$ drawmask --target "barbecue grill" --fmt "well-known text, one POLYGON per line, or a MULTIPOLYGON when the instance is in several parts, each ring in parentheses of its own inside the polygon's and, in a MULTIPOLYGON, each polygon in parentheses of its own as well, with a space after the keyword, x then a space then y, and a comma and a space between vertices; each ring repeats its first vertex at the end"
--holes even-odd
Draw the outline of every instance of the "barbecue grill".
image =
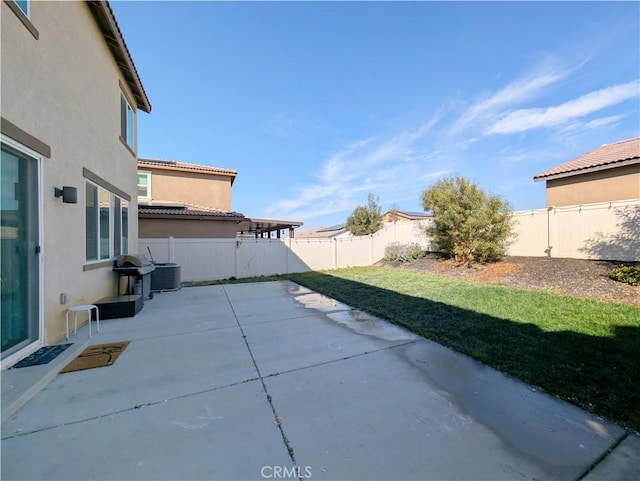
MULTIPOLYGON (((127 285, 127 290, 126 294, 132 294, 131 278, 135 278, 134 291, 139 284, 141 293, 143 299, 153 299, 153 294, 151 291, 151 282, 150 277, 156 266, 145 255, 120 255, 116 261, 116 266, 112 269, 121 277, 125 276, 128 278, 127 285)), ((118 296, 120 296, 120 280, 118 280, 118 296)))

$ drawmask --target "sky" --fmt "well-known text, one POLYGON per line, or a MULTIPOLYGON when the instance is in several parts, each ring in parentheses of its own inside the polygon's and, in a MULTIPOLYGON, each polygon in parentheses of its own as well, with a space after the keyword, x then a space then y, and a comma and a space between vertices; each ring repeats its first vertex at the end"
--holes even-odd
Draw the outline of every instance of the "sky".
POLYGON ((640 135, 640 3, 634 2, 154 2, 111 1, 111 5, 153 108, 151 114, 138 112, 138 155, 232 169, 238 173, 232 189, 232 210, 251 217, 305 222, 301 230, 340 223, 372 193, 384 212, 393 206, 406 211, 422 211, 421 193, 434 182, 446 176, 464 175, 487 191, 504 197, 516 211, 545 206, 544 183, 532 181, 536 174, 600 146, 640 135))

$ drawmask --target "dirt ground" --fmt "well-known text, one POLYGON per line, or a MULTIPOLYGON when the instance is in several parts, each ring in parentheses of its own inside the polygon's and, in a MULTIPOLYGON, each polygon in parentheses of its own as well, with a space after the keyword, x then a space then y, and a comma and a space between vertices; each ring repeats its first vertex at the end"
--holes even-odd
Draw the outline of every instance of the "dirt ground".
POLYGON ((611 302, 623 303, 640 306, 640 286, 633 286, 612 280, 609 276, 615 267, 620 266, 620 262, 538 257, 507 257, 500 262, 470 267, 456 265, 451 261, 430 257, 426 257, 415 261, 403 263, 398 261, 392 262, 383 261, 382 264, 398 268, 408 269, 420 272, 432 272, 455 278, 475 280, 480 282, 522 286, 526 288, 543 289, 579 297, 589 297, 611 302))

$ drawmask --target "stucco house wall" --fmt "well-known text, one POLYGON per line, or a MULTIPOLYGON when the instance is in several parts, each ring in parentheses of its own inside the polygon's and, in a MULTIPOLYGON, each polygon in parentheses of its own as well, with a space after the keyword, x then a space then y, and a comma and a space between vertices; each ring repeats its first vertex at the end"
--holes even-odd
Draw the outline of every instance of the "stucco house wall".
POLYGON ((236 237, 237 222, 223 221, 217 221, 209 219, 202 219, 148 218, 141 217, 139 220, 139 238, 143 239, 148 238, 160 238, 165 239, 170 237, 179 238, 208 238, 212 239, 221 238, 232 238, 236 237))
POLYGON ((636 164, 622 167, 549 180, 546 183, 546 200, 547 206, 564 206, 633 199, 640 198, 640 164, 636 164))
POLYGON ((113 260, 91 263, 85 261, 85 183, 89 179, 129 200, 128 246, 130 251, 137 249, 138 241, 136 171, 136 153, 120 140, 120 101, 121 91, 125 94, 137 117, 135 97, 109 49, 94 17, 86 2, 39 2, 31 1, 29 19, 38 31, 37 40, 6 3, 2 2, 1 84, 3 133, 17 137, 16 130, 3 128, 10 125, 50 147, 50 156, 41 156, 40 198, 41 204, 42 279, 41 284, 41 343, 54 343, 65 336, 65 310, 72 305, 91 303, 105 296, 115 295, 115 277, 112 271, 113 260), (77 204, 66 204, 54 196, 54 188, 64 185, 77 187, 77 204), (67 293, 67 304, 61 304, 61 293, 67 293))
POLYGON ((151 188, 152 200, 164 201, 168 200, 185 202, 225 210, 231 210, 231 184, 232 178, 228 176, 216 175, 193 172, 183 172, 172 170, 153 169, 148 166, 140 166, 139 171, 151 171, 151 188))

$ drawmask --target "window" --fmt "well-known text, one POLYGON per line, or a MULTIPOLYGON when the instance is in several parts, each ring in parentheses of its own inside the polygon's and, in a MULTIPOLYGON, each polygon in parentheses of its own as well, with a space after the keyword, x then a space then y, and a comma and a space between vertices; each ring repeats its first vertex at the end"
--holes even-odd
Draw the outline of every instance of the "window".
POLYGON ((24 14, 28 17, 29 15, 29 1, 27 0, 14 0, 17 5, 24 14))
POLYGON ((147 200, 151 200, 151 172, 140 172, 139 170, 138 175, 138 185, 137 183, 138 195, 137 193, 139 199, 147 200))
POLYGON ((120 135, 122 140, 133 150, 135 150, 134 144, 135 128, 135 112, 125 97, 123 93, 121 93, 121 130, 120 135))
POLYGON ((126 254, 128 250, 128 202, 105 189, 87 181, 85 190, 86 244, 86 261, 93 261, 106 260, 121 254, 126 254))
POLYGON ((113 248, 114 257, 128 253, 128 203, 127 201, 116 196, 114 196, 115 203, 114 204, 114 225, 113 248))

